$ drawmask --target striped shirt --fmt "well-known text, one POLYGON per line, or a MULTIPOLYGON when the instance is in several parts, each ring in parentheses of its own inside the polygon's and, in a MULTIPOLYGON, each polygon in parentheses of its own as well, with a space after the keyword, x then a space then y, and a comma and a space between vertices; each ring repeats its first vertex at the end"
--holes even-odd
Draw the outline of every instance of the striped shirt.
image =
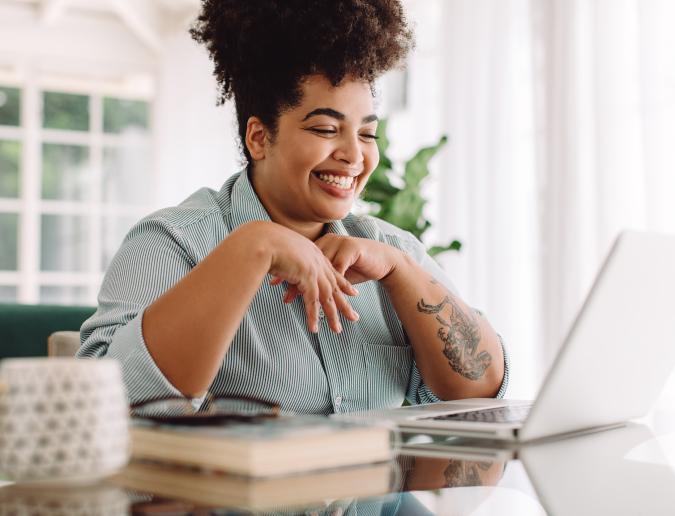
MULTIPOLYGON (((378 281, 370 281, 359 284, 359 296, 348 299, 361 318, 357 322, 343 321, 343 332, 337 335, 329 328, 327 319, 321 317, 317 335, 309 332, 301 297, 288 305, 282 302, 284 285, 270 285, 268 274, 260 286, 243 318, 209 391, 214 396, 248 396, 279 404, 284 409, 300 413, 322 414, 399 406, 406 397, 412 405, 440 400, 423 382, 414 361, 412 349, 387 293, 378 281)), ((270 217, 259 200, 245 171, 228 178, 220 191, 201 188, 178 206, 161 210, 143 219, 130 230, 106 273, 99 295, 97 312, 82 325, 79 357, 111 357, 119 360, 131 404, 162 396, 182 396, 157 367, 145 345, 142 332, 143 310, 189 272, 238 226, 254 220, 270 221, 270 217)), ((326 232, 372 239, 387 243, 409 254, 437 280, 454 292, 454 286, 414 236, 376 218, 349 214, 346 218, 327 224, 326 232)), ((508 362, 505 358, 505 376, 498 396, 503 396, 508 382, 508 362)), ((183 343, 198 353, 200 344, 193 341, 183 343)))

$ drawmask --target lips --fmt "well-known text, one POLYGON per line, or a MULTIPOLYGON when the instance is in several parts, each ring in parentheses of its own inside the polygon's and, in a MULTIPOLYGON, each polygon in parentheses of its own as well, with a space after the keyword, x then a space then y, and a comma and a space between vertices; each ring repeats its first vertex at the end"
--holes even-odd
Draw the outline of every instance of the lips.
POLYGON ((333 197, 343 199, 348 198, 352 198, 354 193, 357 181, 356 177, 343 175, 337 176, 322 172, 313 173, 313 179, 321 190, 333 197), (347 188, 346 181, 352 181, 347 188), (344 183, 339 184, 340 180, 344 183), (352 179, 345 179, 348 177, 352 179))
POLYGON ((350 172, 349 170, 329 169, 322 169, 320 170, 314 170, 313 173, 316 174, 329 174, 341 176, 357 177, 362 173, 357 171, 350 172))

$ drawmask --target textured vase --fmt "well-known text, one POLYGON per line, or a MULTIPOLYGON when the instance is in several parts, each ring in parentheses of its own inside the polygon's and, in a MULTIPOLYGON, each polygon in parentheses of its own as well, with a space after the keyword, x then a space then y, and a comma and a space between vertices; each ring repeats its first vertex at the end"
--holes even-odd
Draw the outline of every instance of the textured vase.
POLYGON ((0 362, 0 475, 21 482, 91 482, 117 471, 127 463, 129 457, 128 404, 118 362, 108 359, 42 358, 6 359, 0 362))

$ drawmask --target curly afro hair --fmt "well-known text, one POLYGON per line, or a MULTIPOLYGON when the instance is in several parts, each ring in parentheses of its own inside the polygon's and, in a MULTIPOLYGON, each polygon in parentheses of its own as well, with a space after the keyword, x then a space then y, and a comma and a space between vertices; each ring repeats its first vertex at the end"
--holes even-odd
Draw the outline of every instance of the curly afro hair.
POLYGON ((190 31, 194 40, 205 45, 215 66, 214 72, 219 86, 219 105, 234 96, 242 151, 250 164, 251 157, 244 143, 248 118, 256 115, 275 136, 279 114, 301 102, 301 83, 308 75, 319 74, 326 76, 335 87, 347 77, 372 84, 377 77, 402 63, 413 44, 412 32, 407 24, 400 0, 203 0, 202 11, 190 31))

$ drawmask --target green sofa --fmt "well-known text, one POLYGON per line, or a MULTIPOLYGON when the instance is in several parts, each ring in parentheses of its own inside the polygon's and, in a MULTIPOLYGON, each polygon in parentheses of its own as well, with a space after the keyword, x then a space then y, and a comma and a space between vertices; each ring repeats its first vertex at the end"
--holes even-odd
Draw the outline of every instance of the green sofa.
POLYGON ((0 359, 14 357, 47 356, 47 338, 54 332, 64 330, 79 331, 81 324, 95 312, 95 307, 75 306, 43 305, 0 304, 0 359))

